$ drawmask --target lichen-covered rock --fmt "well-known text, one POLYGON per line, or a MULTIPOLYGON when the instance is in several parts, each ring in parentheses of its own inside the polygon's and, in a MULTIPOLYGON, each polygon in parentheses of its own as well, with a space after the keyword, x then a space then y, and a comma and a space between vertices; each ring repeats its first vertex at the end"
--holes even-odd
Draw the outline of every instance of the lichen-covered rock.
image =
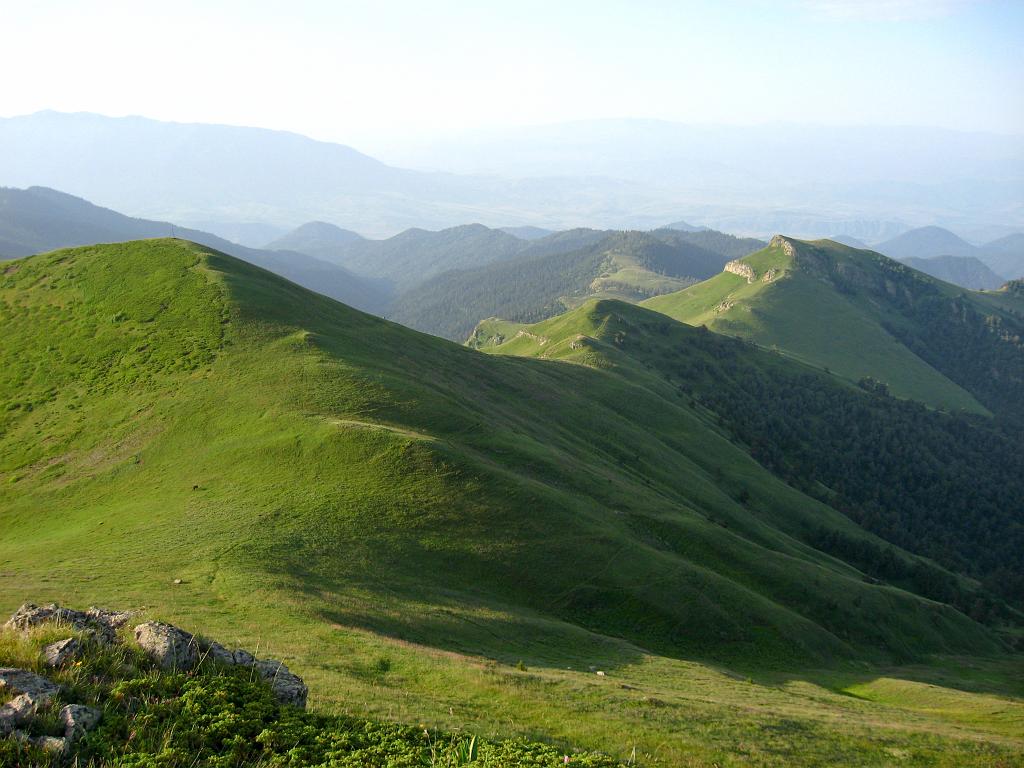
POLYGON ((39 705, 45 704, 60 692, 60 687, 55 683, 31 671, 15 668, 0 668, 0 688, 22 693, 30 697, 39 705))
POLYGON ((0 733, 10 733, 19 726, 29 722, 34 716, 37 710, 49 703, 51 699, 59 693, 60 687, 47 679, 30 671, 16 668, 0 668, 0 690, 19 693, 0 707, 0 733))
POLYGON ((63 666, 70 661, 79 656, 82 650, 81 644, 77 638, 71 637, 64 640, 55 642, 44 647, 43 654, 46 665, 50 667, 55 668, 63 666))
POLYGON ((277 700, 283 703, 303 708, 307 705, 308 689, 300 677, 290 672, 284 664, 276 660, 255 660, 254 667, 264 680, 269 682, 277 700))
POLYGON ((215 641, 200 641, 200 648, 206 658, 222 664, 233 665, 236 663, 234 653, 215 641))
POLYGON ((31 603, 25 603, 6 621, 6 627, 24 631, 47 622, 59 622, 86 633, 102 644, 106 645, 116 642, 116 628, 108 619, 114 613, 97 610, 97 614, 66 608, 53 603, 42 606, 31 603))
POLYGON ((62 755, 66 753, 68 745, 64 738, 47 736, 33 737, 21 731, 15 731, 10 734, 12 738, 26 745, 30 745, 36 747, 53 754, 62 755))
POLYGON ((193 635, 169 624, 151 621, 136 626, 134 632, 136 641, 141 648, 162 667, 166 669, 191 669, 198 661, 198 645, 193 635))
POLYGON ((91 620, 108 626, 116 630, 127 624, 134 616, 138 615, 138 611, 112 611, 95 607, 90 607, 86 612, 86 616, 91 620))
POLYGON ((9 733, 18 727, 29 722, 36 712, 36 706, 32 698, 22 693, 0 706, 0 735, 9 733))
POLYGON ((83 705, 71 704, 63 707, 60 712, 59 717, 65 729, 64 738, 70 743, 75 741, 87 732, 96 727, 102 716, 102 711, 96 708, 83 705))

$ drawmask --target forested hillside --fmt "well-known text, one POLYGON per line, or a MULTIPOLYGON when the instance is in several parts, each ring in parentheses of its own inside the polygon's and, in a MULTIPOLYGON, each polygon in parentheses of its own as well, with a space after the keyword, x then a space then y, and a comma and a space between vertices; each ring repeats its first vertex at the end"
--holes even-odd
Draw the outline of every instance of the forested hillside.
POLYGON ((936 256, 928 258, 903 258, 902 262, 915 269, 952 284, 972 290, 992 290, 1001 287, 1007 280, 993 271, 983 262, 974 256, 936 256))
POLYGON ((559 248, 593 239, 593 230, 562 232, 534 242, 526 255, 477 269, 443 273, 404 294, 396 302, 391 316, 408 326, 456 340, 465 340, 477 324, 485 318, 497 317, 516 322, 533 322, 559 313, 590 296, 614 297, 634 301, 680 289, 715 274, 733 255, 763 245, 757 241, 744 240, 714 232, 689 233, 660 230, 651 233, 633 232, 611 233, 567 253, 559 248))
POLYGON ((981 579, 988 597, 942 571, 919 563, 907 568, 892 558, 892 550, 812 527, 807 533, 814 545, 856 565, 870 575, 956 605, 981 621, 1007 622, 1011 615, 991 598, 994 594, 1024 610, 1024 454, 1019 450, 1020 424, 938 413, 918 403, 892 398, 876 381, 866 380, 857 389, 819 372, 701 328, 692 329, 653 312, 618 302, 592 302, 569 314, 527 327, 503 342, 486 348, 491 352, 564 359, 616 370, 633 379, 656 375, 676 388, 678 396, 708 410, 752 456, 786 482, 832 505, 887 541, 928 557, 950 569, 981 579))
POLYGON ((332 246, 317 246, 311 253, 363 276, 386 280, 396 294, 448 270, 479 266, 513 257, 529 247, 528 242, 506 232, 475 224, 435 231, 410 229, 385 240, 352 239, 332 246))

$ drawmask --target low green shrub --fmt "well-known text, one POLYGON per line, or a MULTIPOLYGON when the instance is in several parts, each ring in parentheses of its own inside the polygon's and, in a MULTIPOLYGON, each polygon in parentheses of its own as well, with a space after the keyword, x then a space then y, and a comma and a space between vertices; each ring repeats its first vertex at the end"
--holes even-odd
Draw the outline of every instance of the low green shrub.
MULTIPOLYGON (((473 736, 348 717, 326 716, 276 703, 269 686, 245 667, 226 667, 207 661, 191 672, 160 671, 129 642, 102 649, 86 642, 87 653, 78 661, 56 672, 41 667, 41 647, 63 633, 49 627, 22 635, 0 630, 0 665, 28 668, 52 677, 64 687, 61 698, 42 712, 29 730, 31 735, 60 735, 54 713, 64 703, 85 703, 103 709, 101 724, 76 744, 72 759, 80 768, 105 766, 123 768, 238 768, 357 767, 378 766, 390 768, 477 766, 485 768, 565 765, 564 751, 543 743, 481 741, 473 736)), ((62 765, 63 759, 11 738, 0 738, 0 765, 15 768, 62 765)), ((613 759, 597 754, 570 754, 569 765, 593 768, 619 765, 613 759)))

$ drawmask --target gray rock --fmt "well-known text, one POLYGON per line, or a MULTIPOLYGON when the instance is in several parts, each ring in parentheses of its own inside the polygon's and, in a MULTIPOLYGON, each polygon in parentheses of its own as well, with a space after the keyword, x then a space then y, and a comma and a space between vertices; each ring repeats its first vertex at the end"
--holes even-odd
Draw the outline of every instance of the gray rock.
POLYGON ((36 706, 32 698, 22 693, 0 707, 0 734, 5 734, 30 721, 35 714, 36 706))
POLYGON ((86 613, 87 617, 93 621, 106 625, 116 630, 127 624, 134 616, 138 615, 139 611, 112 611, 95 607, 90 607, 86 613))
POLYGON ((46 665, 53 668, 60 667, 80 655, 82 649, 81 644, 77 638, 71 637, 64 640, 55 642, 44 647, 43 652, 46 665))
POLYGON ((6 622, 5 627, 24 631, 47 622, 56 622, 66 624, 76 630, 86 632, 101 644, 107 645, 116 642, 115 627, 105 619, 113 613, 100 611, 94 616, 89 613, 62 607, 54 603, 42 606, 26 602, 6 622))
POLYGON ((64 706, 60 712, 60 719, 64 726, 65 730, 64 738, 71 744, 87 732, 96 727, 102 716, 102 710, 84 705, 73 704, 64 706))
POLYGON ((278 701, 300 707, 305 707, 308 695, 308 689, 301 677, 291 673, 283 663, 273 659, 259 660, 243 648, 231 651, 216 641, 196 640, 196 644, 206 657, 223 664, 250 667, 256 670, 264 680, 268 681, 278 701))
POLYGON ((222 664, 231 665, 236 664, 234 654, 219 643, 212 641, 200 643, 201 650, 205 653, 207 658, 222 664))
POLYGON ((45 678, 29 671, 15 668, 0 668, 0 690, 9 690, 19 694, 0 707, 0 733, 8 733, 31 720, 39 708, 49 703, 51 699, 59 693, 60 687, 45 678))
POLYGON ((290 672, 284 664, 276 660, 255 660, 254 668, 261 676, 265 680, 269 682, 276 698, 279 702, 303 708, 307 705, 308 689, 300 677, 290 672))
POLYGON ((191 669, 198 661, 198 645, 193 635, 169 624, 150 621, 137 626, 134 631, 136 641, 145 652, 165 669, 191 669))
POLYGON ((60 686, 45 678, 33 672, 16 668, 0 668, 0 689, 7 689, 25 694, 40 706, 46 703, 60 692, 60 686))

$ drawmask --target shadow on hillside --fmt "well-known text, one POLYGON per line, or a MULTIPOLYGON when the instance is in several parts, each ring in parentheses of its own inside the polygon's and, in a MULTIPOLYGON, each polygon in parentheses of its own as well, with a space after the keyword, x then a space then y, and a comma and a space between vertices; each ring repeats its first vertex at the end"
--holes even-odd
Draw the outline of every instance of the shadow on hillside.
POLYGON ((522 660, 526 665, 587 670, 591 667, 612 670, 638 663, 645 653, 624 640, 603 636, 569 624, 535 616, 485 615, 483 611, 473 612, 463 604, 458 606, 419 606, 412 612, 397 611, 377 612, 354 609, 327 609, 320 614, 327 623, 367 630, 400 641, 460 655, 481 656, 512 666, 522 660))
POLYGON ((872 698, 859 694, 853 689, 887 679, 909 682, 964 693, 993 695, 1024 701, 1024 654, 998 657, 935 656, 921 662, 901 664, 875 664, 850 662, 831 668, 817 668, 794 672, 779 670, 743 670, 742 674, 755 684, 778 688, 794 682, 804 682, 856 698, 872 698))

